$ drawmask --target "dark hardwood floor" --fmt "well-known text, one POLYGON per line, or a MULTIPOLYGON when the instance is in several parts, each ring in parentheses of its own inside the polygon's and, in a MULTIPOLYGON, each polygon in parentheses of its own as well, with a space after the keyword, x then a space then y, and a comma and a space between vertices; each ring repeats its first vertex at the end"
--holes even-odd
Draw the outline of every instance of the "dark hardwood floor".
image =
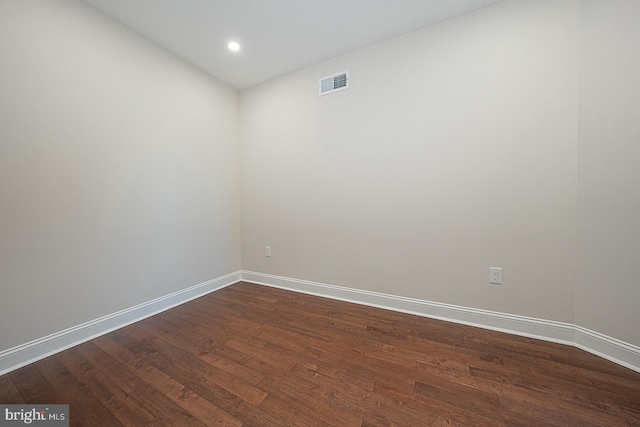
POLYGON ((414 426, 448 425, 547 426, 640 426, 640 374, 576 348, 352 304, 245 283, 237 284, 65 351, 0 377, 0 403, 69 403, 72 426, 201 426, 205 425, 256 426, 370 426, 391 425, 414 426))

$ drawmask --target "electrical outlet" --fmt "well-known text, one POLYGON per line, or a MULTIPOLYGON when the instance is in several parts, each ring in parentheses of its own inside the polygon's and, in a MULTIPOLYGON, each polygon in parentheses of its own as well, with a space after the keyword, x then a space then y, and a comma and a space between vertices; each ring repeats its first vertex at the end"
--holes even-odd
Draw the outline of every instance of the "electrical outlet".
POLYGON ((271 246, 265 246, 265 257, 271 257, 271 246))
POLYGON ((496 267, 490 267, 489 276, 489 282, 493 284, 502 284, 502 268, 496 267))

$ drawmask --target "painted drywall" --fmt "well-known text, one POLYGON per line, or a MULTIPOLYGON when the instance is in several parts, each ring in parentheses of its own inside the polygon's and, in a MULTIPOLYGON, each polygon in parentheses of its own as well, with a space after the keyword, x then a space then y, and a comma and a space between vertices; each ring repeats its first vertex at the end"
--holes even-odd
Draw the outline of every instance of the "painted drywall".
POLYGON ((640 28, 640 2, 633 0, 617 0, 607 1, 585 0, 583 6, 582 58, 580 96, 580 149, 578 226, 579 226, 578 267, 575 310, 577 324, 635 345, 640 346, 640 190, 640 28))
POLYGON ((240 266, 239 211, 238 93, 81 2, 70 0, 1 0, 0 5, 0 290, 0 351, 238 270, 240 266))
POLYGON ((555 1, 507 1, 319 64, 241 92, 240 100, 242 179, 242 268, 246 270, 438 302, 572 323, 576 261, 580 4, 578 0, 555 1), (321 97, 317 96, 318 78, 349 69, 350 89, 321 97), (504 285, 489 285, 488 274, 490 265, 504 268, 504 285), (272 257, 265 257, 264 245, 272 246, 272 257))

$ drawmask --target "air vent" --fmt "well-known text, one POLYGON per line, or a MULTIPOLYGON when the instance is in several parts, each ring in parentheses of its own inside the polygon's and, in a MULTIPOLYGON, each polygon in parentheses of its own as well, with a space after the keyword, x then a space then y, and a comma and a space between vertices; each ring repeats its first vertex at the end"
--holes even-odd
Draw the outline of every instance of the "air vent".
POLYGON ((319 94, 320 96, 332 93, 349 88, 349 71, 343 71, 343 72, 331 75, 320 79, 319 84, 319 94))

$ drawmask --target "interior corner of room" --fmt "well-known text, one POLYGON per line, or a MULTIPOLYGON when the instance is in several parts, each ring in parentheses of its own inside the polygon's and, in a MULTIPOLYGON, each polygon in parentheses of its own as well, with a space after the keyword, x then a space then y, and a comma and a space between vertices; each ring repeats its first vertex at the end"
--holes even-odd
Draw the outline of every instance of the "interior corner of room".
POLYGON ((502 1, 476 11, 318 63, 246 89, 233 88, 77 0, 3 0, 0 9, 0 373, 219 288, 243 280, 501 330, 578 346, 640 372, 640 132, 638 116, 640 109, 640 2, 629 0, 502 1), (349 69, 349 89, 318 97, 318 79, 349 69), (502 267, 501 286, 489 283, 489 267, 502 267))

